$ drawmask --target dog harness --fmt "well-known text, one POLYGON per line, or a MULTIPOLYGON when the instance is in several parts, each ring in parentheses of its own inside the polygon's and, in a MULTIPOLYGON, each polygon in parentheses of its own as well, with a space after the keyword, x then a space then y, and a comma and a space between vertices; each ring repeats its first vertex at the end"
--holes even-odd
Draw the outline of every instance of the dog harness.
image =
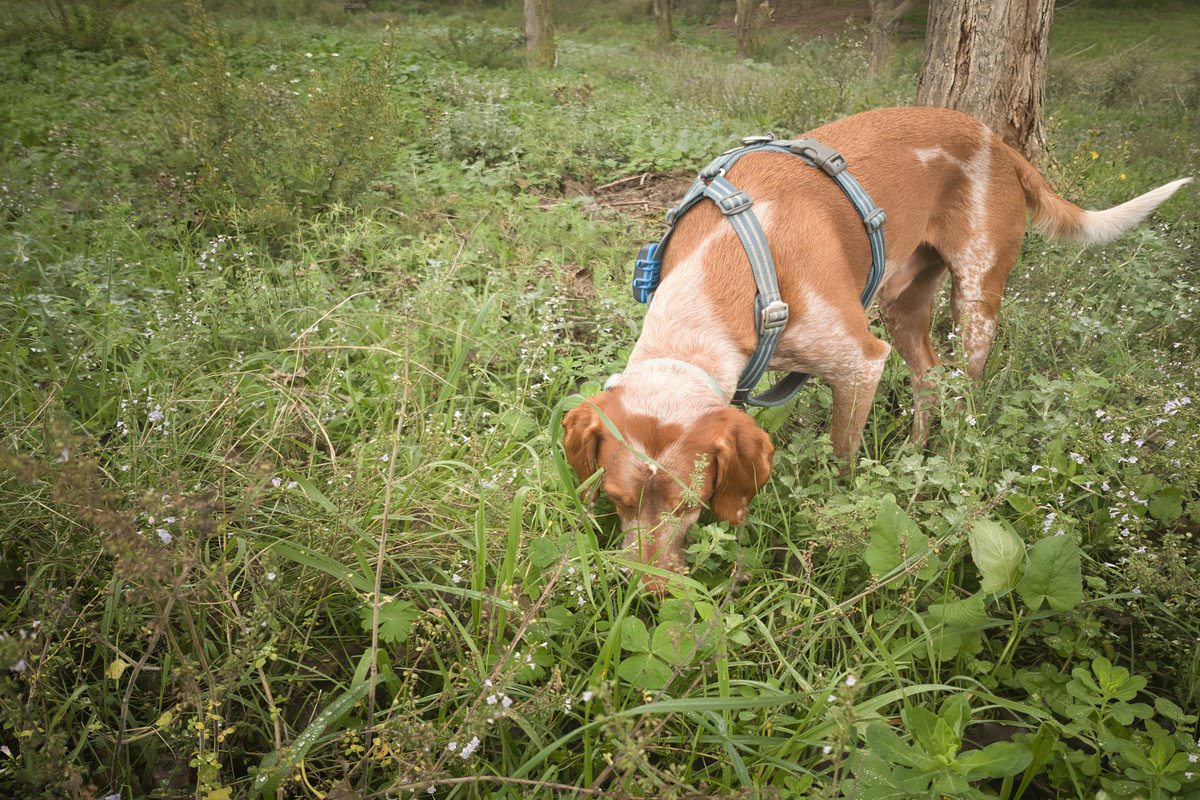
POLYGON ((867 284, 861 296, 862 306, 869 307, 884 273, 885 245, 882 229, 886 216, 847 169, 845 159, 838 151, 811 138, 787 140, 768 135, 744 137, 740 147, 726 151, 707 165, 679 203, 666 214, 667 231, 661 240, 641 247, 635 263, 632 286, 634 298, 639 302, 649 304, 660 281, 663 254, 680 217, 703 198, 711 199, 731 223, 746 252, 757 288, 754 315, 758 339, 756 348, 740 377, 731 404, 770 407, 785 404, 805 385, 810 376, 804 373, 790 373, 769 390, 753 397, 751 393, 767 369, 789 316, 788 304, 781 300, 775 266, 765 234, 752 209, 753 199, 744 191, 738 189, 725 178, 726 173, 740 158, 751 153, 774 152, 796 155, 809 165, 822 169, 842 188, 865 225, 871 247, 872 261, 867 284))

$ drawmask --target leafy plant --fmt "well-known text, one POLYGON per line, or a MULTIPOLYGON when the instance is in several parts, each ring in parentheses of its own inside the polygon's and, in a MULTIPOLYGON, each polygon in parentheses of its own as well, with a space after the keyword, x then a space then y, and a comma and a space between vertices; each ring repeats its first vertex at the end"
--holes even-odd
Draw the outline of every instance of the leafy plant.
POLYGON ((450 26, 442 34, 433 36, 433 52, 442 58, 478 69, 494 69, 518 67, 524 63, 520 48, 522 43, 519 36, 511 32, 488 29, 473 29, 450 26))
POLYGON ((131 4, 132 0, 41 0, 48 22, 46 29, 51 36, 68 47, 82 51, 102 51, 111 43, 116 23, 120 12, 131 4))
POLYGON ((181 74, 174 73, 152 49, 150 54, 159 83, 170 136, 192 159, 180 166, 195 177, 187 193, 207 223, 225 231, 265 232, 275 239, 288 234, 300 220, 340 203, 355 203, 393 158, 407 127, 391 88, 395 54, 389 34, 365 64, 349 58, 327 81, 314 71, 304 79, 255 82, 234 76, 220 43, 220 34, 198 1, 188 3, 188 58, 181 74), (291 87, 300 83, 303 93, 291 87))
POLYGON ((943 702, 936 713, 913 705, 904 709, 901 718, 912 739, 906 743, 892 727, 882 723, 870 723, 865 733, 868 750, 856 766, 855 777, 863 788, 855 795, 866 800, 883 800, 887 798, 931 798, 947 796, 967 800, 1001 796, 972 785, 987 779, 1010 778, 1025 770, 1034 758, 1030 749, 1013 742, 995 742, 979 749, 963 749, 964 739, 973 714, 966 694, 953 694, 943 702))

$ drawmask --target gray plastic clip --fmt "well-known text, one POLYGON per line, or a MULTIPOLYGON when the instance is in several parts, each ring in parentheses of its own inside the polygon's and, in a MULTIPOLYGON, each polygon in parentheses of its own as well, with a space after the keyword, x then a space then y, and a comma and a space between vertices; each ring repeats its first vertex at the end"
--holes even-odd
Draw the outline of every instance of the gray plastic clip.
POLYGON ((832 177, 838 175, 846 169, 846 162, 843 156, 835 149, 810 138, 805 138, 796 141, 789 148, 792 152, 807 158, 832 177))
POLYGON ((768 143, 777 139, 773 133, 754 135, 743 137, 740 140, 742 146, 746 147, 768 143))

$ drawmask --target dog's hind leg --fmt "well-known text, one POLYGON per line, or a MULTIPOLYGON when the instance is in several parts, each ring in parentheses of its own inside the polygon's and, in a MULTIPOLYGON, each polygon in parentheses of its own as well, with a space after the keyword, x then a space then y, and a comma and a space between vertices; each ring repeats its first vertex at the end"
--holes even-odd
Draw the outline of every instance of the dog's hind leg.
POLYGON ((998 327, 1000 306, 1006 281, 1016 261, 1020 246, 1020 234, 1015 237, 1006 237, 1010 243, 992 247, 980 244, 969 247, 949 260, 949 268, 953 278, 951 309, 955 328, 961 338, 963 351, 966 359, 966 371, 973 381, 979 381, 993 346, 998 327))
POLYGON ((915 251, 905 266, 883 286, 879 298, 880 310, 893 345, 903 358, 909 369, 914 398, 913 409, 914 416, 910 442, 918 446, 923 446, 928 437, 935 398, 933 384, 925 377, 928 370, 940 362, 930 338, 933 302, 946 266, 939 253, 931 247, 923 246, 915 251))

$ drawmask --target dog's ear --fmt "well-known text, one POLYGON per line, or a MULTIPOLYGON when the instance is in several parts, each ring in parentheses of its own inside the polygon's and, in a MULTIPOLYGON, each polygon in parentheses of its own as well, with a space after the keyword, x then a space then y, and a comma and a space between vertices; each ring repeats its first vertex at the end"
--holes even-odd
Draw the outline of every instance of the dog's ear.
POLYGON ((711 509, 717 518, 735 525, 745 522, 749 502, 768 480, 771 470, 774 448, 767 433, 757 426, 752 418, 740 410, 728 408, 715 414, 715 473, 714 490, 710 503, 711 509))
POLYGON ((563 445, 568 460, 581 482, 585 481, 595 473, 598 468, 598 453, 603 429, 603 425, 593 399, 587 401, 566 413, 563 419, 564 436, 563 445))

